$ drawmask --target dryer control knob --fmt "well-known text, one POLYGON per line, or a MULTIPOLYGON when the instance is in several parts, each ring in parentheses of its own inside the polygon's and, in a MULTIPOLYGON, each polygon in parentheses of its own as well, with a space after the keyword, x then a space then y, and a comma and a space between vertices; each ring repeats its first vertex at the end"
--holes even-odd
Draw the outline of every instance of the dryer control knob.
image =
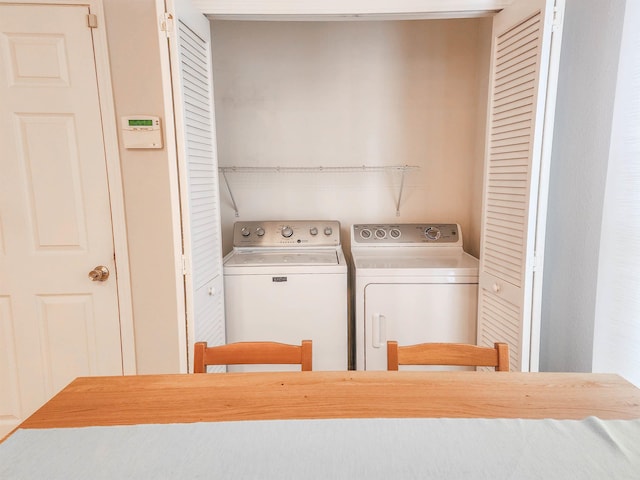
POLYGON ((245 227, 244 226, 241 230, 241 232, 242 236, 246 237, 250 236, 250 232, 249 228, 245 227))
POLYGON ((433 240, 437 240, 440 238, 441 234, 440 230, 436 227, 430 227, 426 229, 425 234, 428 239, 433 240))
POLYGON ((265 231, 262 227, 258 227, 256 230, 256 233, 259 237, 264 236, 265 232, 265 231))
POLYGON ((324 232, 325 235, 328 236, 332 235, 333 231, 331 227, 325 227, 324 232))
POLYGON ((318 229, 316 227, 312 227, 309 232, 312 236, 316 236, 318 233, 318 229))
POLYGON ((283 237, 287 238, 291 237, 293 233, 293 229, 291 227, 287 226, 285 226, 284 228, 283 226, 281 233, 283 237))

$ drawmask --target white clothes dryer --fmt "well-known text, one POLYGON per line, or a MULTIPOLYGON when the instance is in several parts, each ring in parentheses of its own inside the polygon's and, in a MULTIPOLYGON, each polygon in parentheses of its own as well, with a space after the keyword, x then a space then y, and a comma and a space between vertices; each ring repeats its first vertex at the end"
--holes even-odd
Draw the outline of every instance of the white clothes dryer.
MULTIPOLYGON (((464 252, 460 226, 456 224, 400 224, 386 225, 358 224, 351 227, 351 252, 353 261, 356 370, 387 370, 386 340, 396 340, 401 345, 432 342, 476 343, 476 328, 478 277, 478 259, 464 252)), ((411 369, 450 369, 453 367, 400 367, 411 369)))
MULTIPOLYGON (((224 259, 224 282, 227 343, 243 341, 272 341, 295 344, 307 339, 313 340, 313 370, 346 370, 348 365, 347 265, 340 242, 340 224, 336 221, 265 221, 261 222, 235 222, 233 249, 224 259)), ((299 366, 249 365, 230 367, 228 371, 299 370, 299 366)))

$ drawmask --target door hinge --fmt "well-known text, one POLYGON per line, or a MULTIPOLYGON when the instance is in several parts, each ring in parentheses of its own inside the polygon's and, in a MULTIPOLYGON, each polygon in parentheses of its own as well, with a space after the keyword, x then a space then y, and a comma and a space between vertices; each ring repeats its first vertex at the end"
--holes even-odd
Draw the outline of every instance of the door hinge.
POLYGON ((187 275, 187 261, 185 255, 182 255, 182 272, 183 276, 186 275, 187 275))
POLYGON ((97 15, 93 14, 87 14, 87 24, 89 28, 97 28, 98 26, 98 20, 97 15))
POLYGON ((173 15, 165 11, 160 17, 160 30, 166 33, 167 38, 169 38, 173 29, 173 15))
POLYGON ((540 264, 540 256, 534 253, 533 257, 529 263, 530 268, 532 272, 536 272, 540 270, 541 265, 540 264))
POLYGON ((558 6, 554 6, 553 11, 553 13, 552 32, 556 32, 560 27, 562 23, 563 19, 562 18, 562 13, 558 6))

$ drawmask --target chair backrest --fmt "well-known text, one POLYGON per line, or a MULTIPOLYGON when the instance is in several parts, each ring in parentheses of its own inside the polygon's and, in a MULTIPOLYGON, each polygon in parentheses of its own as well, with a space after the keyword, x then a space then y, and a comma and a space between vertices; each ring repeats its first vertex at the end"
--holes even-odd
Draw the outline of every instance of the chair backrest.
POLYGON ((293 345, 274 342, 239 342, 218 346, 208 347, 206 342, 197 342, 194 347, 194 373, 206 373, 206 365, 232 365, 255 364, 301 364, 301 371, 312 371, 312 340, 303 340, 300 345, 293 345))
POLYGON ((399 347, 397 341, 387 341, 387 356, 388 370, 398 370, 398 365, 437 365, 460 366, 484 366, 495 367, 496 371, 509 371, 509 359, 508 344, 496 342, 493 348, 466 344, 444 343, 426 343, 399 347))

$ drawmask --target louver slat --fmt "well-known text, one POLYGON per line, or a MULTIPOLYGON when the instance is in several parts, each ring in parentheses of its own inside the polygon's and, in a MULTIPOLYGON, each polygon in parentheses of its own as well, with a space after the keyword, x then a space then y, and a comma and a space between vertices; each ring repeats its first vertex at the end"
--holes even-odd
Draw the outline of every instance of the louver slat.
POLYGON ((191 254, 194 319, 194 336, 197 341, 206 341, 212 344, 221 344, 225 342, 224 321, 224 305, 219 296, 211 296, 210 291, 221 292, 223 287, 221 244, 219 224, 218 178, 215 145, 215 137, 208 40, 202 39, 183 22, 178 21, 178 39, 185 140, 191 243, 191 254))
POLYGON ((499 297, 489 294, 483 290, 481 294, 480 301, 483 307, 480 321, 481 329, 479 333, 479 344, 485 346, 493 346, 494 342, 499 341, 507 342, 509 344, 510 356, 510 370, 515 371, 519 371, 520 369, 518 360, 521 352, 520 339, 520 324, 521 312, 519 307, 499 297))
POLYGON ((531 148, 536 74, 534 69, 537 62, 541 20, 539 14, 531 17, 497 39, 497 52, 490 132, 486 205, 484 262, 485 272, 521 288, 525 264, 524 238, 526 234, 525 221, 530 173, 528 160, 531 148), (488 232, 496 232, 489 239, 488 232), (509 237, 503 236, 504 232, 509 232, 509 237))
POLYGON ((209 59, 207 45, 184 24, 179 22, 179 34, 180 56, 184 98, 184 104, 188 174, 191 219, 193 282, 196 290, 204 286, 216 276, 221 274, 217 266, 220 262, 218 257, 219 233, 216 226, 218 204, 217 199, 217 176, 214 165, 214 141, 212 129, 213 122, 210 109, 211 97, 207 76, 209 59), (195 208, 194 203, 205 201, 208 208, 195 208), (200 168, 206 165, 210 168, 200 168))
POLYGON ((532 341, 532 329, 529 321, 531 269, 528 261, 531 257, 533 246, 531 242, 533 214, 537 204, 532 198, 531 188, 538 175, 539 126, 537 115, 541 110, 546 87, 541 76, 542 58, 546 58, 546 43, 552 21, 550 13, 551 2, 547 0, 516 0, 494 18, 494 35, 489 109, 481 255, 479 278, 479 291, 477 335, 478 344, 490 346, 497 341, 508 342, 510 349, 510 369, 527 371, 531 367, 530 348, 532 341))

